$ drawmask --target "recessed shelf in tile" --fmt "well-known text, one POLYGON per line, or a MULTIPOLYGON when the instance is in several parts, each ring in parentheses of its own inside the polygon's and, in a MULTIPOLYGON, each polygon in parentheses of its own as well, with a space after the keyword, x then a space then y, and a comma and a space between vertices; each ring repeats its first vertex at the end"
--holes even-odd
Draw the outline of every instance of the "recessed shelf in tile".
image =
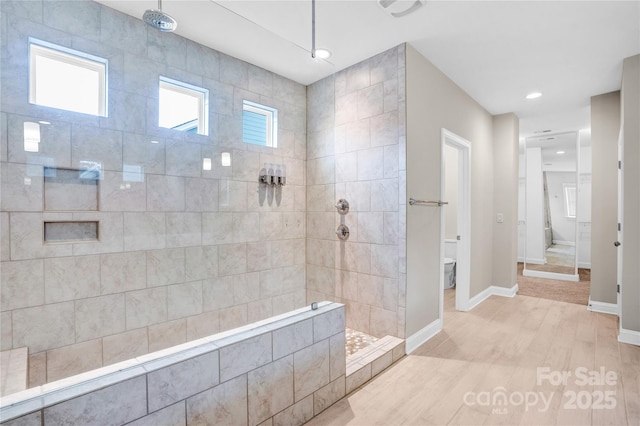
POLYGON ((98 211, 98 191, 99 173, 92 170, 83 170, 52 168, 44 168, 44 203, 46 211, 98 211))
POLYGON ((45 242, 53 243, 64 242, 83 242, 98 241, 98 235, 99 225, 97 221, 68 221, 66 222, 44 222, 44 238, 45 242))

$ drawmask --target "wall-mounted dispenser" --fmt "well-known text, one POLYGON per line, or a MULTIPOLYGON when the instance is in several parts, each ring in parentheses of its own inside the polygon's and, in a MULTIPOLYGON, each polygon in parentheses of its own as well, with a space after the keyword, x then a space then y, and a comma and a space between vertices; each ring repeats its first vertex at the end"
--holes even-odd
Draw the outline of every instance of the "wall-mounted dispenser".
POLYGON ((259 178, 259 182, 267 185, 271 185, 284 186, 286 183, 286 165, 282 164, 264 163, 263 167, 260 171, 259 178))

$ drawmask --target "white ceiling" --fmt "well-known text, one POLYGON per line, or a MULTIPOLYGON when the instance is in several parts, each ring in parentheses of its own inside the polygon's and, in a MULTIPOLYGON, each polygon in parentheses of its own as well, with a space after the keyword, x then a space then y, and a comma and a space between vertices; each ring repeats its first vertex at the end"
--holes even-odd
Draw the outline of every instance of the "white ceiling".
MULTIPOLYGON (((429 1, 413 14, 400 18, 394 18, 385 13, 374 0, 317 0, 316 13, 317 47, 325 47, 334 53, 327 63, 311 59, 311 0, 223 0, 216 2, 208 0, 165 0, 162 8, 179 22, 177 34, 305 84, 311 83, 403 42, 409 42, 428 59, 492 114, 513 112, 520 117, 521 137, 531 136, 535 131, 551 129, 554 133, 589 128, 589 97, 619 89, 623 58, 640 53, 640 1, 429 1), (523 97, 531 91, 541 91, 544 97, 529 101, 523 97)), ((158 7, 156 1, 99 0, 104 4, 136 17, 141 17, 145 9, 158 7)))

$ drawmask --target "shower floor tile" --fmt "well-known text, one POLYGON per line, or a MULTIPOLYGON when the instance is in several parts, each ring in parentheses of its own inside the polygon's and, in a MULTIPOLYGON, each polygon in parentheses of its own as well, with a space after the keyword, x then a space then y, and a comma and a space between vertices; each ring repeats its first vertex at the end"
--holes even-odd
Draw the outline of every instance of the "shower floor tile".
POLYGON ((365 333, 348 328, 346 328, 345 333, 345 339, 346 355, 349 356, 366 347, 379 339, 369 335, 365 333))

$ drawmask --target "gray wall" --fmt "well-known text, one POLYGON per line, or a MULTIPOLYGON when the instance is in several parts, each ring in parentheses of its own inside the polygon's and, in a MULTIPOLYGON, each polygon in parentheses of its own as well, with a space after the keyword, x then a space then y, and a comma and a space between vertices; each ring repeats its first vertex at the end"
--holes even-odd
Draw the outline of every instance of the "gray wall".
POLYGON ((519 165, 519 119, 515 114, 509 113, 493 117, 494 166, 493 170, 494 178, 493 182, 494 204, 493 247, 493 285, 510 288, 516 284, 517 278, 518 222, 518 187, 519 165), (497 223, 494 216, 498 213, 503 213, 504 223, 497 223))
POLYGON ((624 142, 623 165, 623 224, 622 237, 623 251, 622 290, 621 294, 622 302, 622 311, 621 328, 640 333, 640 223, 638 219, 640 210, 640 55, 624 59, 621 93, 621 111, 624 142))
POLYGON ((590 299, 599 302, 616 304, 617 251, 613 244, 617 239, 617 225, 618 177, 617 167, 618 157, 618 140, 620 129, 620 91, 609 93, 591 97, 592 177, 591 233, 591 276, 590 299))
MULTIPOLYGON (((471 142, 471 282, 471 298, 494 283, 493 262, 494 175, 493 120, 491 115, 479 105, 409 44, 406 51, 407 89, 407 195, 415 198, 436 199, 440 198, 441 160, 441 129, 446 128, 471 142)), ((407 215, 407 336, 414 334, 438 318, 439 305, 440 213, 438 208, 429 209, 408 207, 407 215)))
MULTIPOLYGON (((292 310, 305 304, 305 227, 306 87, 173 34, 164 34, 144 25, 141 21, 91 1, 2 1, 1 122, 2 213, 1 217, 2 303, 2 350, 29 345, 32 386, 292 310), (105 58, 109 61, 109 117, 96 117, 28 104, 28 40, 30 36, 105 58), (161 75, 206 88, 210 93, 210 136, 200 136, 157 127, 158 79, 161 75), (99 208, 89 211, 49 212, 43 204, 43 164, 78 170, 81 159, 103 163, 103 179, 99 181, 99 208), (263 103, 279 109, 279 148, 250 146, 241 142, 242 99, 263 103), (99 220, 100 241, 86 243, 43 244, 43 220, 99 220), (260 190, 256 177, 263 162, 285 163, 289 181, 279 194, 260 190), (51 121, 43 126, 39 153, 23 151, 23 121, 51 121), (144 182, 129 182, 129 189, 121 190, 123 163, 144 166, 144 182), (221 167, 220 152, 231 152, 232 167, 221 167), (203 157, 213 159, 212 171, 202 170, 203 157)), ((69 188, 58 193, 64 198, 78 196, 69 188)))

